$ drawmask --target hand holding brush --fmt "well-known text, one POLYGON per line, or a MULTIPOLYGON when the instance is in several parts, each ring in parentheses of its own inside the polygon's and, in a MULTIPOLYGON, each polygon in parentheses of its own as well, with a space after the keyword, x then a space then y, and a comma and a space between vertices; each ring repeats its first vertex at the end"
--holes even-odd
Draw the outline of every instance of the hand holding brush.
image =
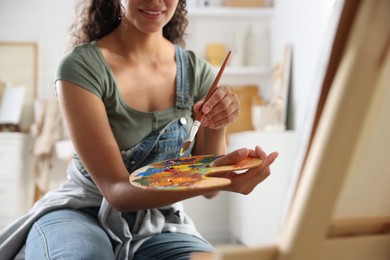
MULTIPOLYGON (((180 151, 180 156, 184 155, 189 148, 194 139, 197 132, 200 126, 205 115, 202 111, 203 104, 202 106, 199 113, 190 130, 180 151)), ((219 81, 228 62, 231 54, 231 51, 229 51, 217 75, 208 93, 205 98, 205 99, 203 103, 204 105, 212 95, 216 89, 218 85, 219 81)))

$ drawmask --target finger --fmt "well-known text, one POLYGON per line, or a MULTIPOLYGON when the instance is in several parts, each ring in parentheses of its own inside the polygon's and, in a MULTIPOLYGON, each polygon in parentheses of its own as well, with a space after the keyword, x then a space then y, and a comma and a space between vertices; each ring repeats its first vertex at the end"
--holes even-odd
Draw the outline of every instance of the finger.
POLYGON ((250 149, 249 151, 249 155, 250 157, 259 158, 261 159, 263 157, 259 157, 256 152, 255 150, 250 149))
POLYGON ((206 115, 210 112, 215 105, 224 97, 223 91, 221 91, 222 89, 222 87, 217 87, 212 94, 208 100, 204 104, 202 107, 202 112, 206 115))
POLYGON ((200 109, 204 101, 204 99, 203 99, 199 101, 194 104, 193 109, 195 113, 199 113, 200 111, 200 109))
POLYGON ((208 127, 212 129, 218 129, 222 127, 226 127, 237 119, 239 115, 239 109, 232 105, 233 106, 220 105, 215 106, 212 111, 206 116, 205 117, 202 123, 206 127, 208 127))
POLYGON ((226 165, 231 165, 241 161, 248 157, 249 153, 249 149, 245 148, 241 148, 241 149, 236 150, 222 157, 215 160, 211 165, 212 167, 226 165))
POLYGON ((257 145, 254 150, 251 149, 249 153, 249 156, 252 157, 263 159, 268 156, 267 155, 264 151, 263 151, 261 147, 257 145))
POLYGON ((265 172, 269 172, 269 174, 267 176, 270 174, 270 165, 274 162, 278 155, 278 153, 276 152, 274 152, 264 158, 259 158, 263 161, 261 165, 258 167, 250 169, 247 171, 248 173, 251 172, 256 172, 261 174, 262 176, 264 173, 265 172))
POLYGON ((238 118, 239 112, 238 110, 233 110, 229 108, 228 108, 210 119, 208 118, 206 118, 204 125, 206 127, 208 127, 212 129, 217 129, 228 126, 230 124, 236 120, 238 118))
POLYGON ((257 157, 262 158, 262 159, 267 157, 267 155, 264 151, 260 146, 256 146, 255 149, 255 150, 257 157))
POLYGON ((261 165, 259 167, 248 170, 248 172, 256 172, 262 176, 264 173, 265 172, 269 172, 269 174, 267 176, 270 174, 270 165, 274 162, 278 155, 278 153, 276 152, 274 152, 264 158, 261 158, 263 161, 261 165))
POLYGON ((263 169, 268 168, 275 160, 278 156, 278 153, 276 152, 272 152, 272 153, 268 155, 268 156, 263 159, 263 162, 261 166, 263 169))
POLYGON ((230 105, 226 106, 224 105, 215 109, 216 113, 211 114, 207 119, 208 119, 209 127, 212 128, 226 126, 232 123, 239 117, 240 111, 238 107, 236 107, 232 102, 230 105))
MULTIPOLYGON (((202 112, 206 115, 215 108, 219 104, 224 104, 224 108, 225 108, 234 101, 235 103, 239 103, 239 101, 237 95, 231 91, 228 87, 224 87, 222 86, 215 89, 211 96, 205 104, 204 104, 202 108, 202 112)), ((215 111, 218 112, 220 111, 215 111)))

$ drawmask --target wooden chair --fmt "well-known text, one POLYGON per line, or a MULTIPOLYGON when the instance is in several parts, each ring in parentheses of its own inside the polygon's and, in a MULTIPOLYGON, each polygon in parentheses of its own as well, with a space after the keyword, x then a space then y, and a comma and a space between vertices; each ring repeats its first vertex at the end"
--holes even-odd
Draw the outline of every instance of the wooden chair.
POLYGON ((344 5, 324 82, 310 141, 295 194, 278 243, 270 246, 249 248, 242 246, 222 248, 214 255, 201 254, 193 259, 298 260, 390 260, 390 172, 389 168, 390 136, 390 25, 388 17, 390 10, 390 1, 386 0, 346 0, 344 5))

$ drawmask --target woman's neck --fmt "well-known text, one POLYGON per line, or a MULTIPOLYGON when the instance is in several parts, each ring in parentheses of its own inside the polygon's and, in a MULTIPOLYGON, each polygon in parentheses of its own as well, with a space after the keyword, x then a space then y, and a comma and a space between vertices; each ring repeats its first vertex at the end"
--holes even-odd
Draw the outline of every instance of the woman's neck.
POLYGON ((171 57, 173 46, 167 39, 163 37, 162 32, 150 33, 146 33, 124 26, 119 26, 118 28, 104 38, 100 40, 99 45, 116 55, 118 55, 125 59, 136 61, 148 61, 152 62, 166 59, 171 57))

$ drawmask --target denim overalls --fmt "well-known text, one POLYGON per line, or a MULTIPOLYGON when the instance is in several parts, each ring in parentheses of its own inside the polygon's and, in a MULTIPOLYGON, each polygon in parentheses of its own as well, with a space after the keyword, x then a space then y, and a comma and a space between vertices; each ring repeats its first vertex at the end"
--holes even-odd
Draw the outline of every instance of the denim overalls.
MULTIPOLYGON (((178 157, 180 156, 180 150, 188 132, 189 126, 193 121, 191 117, 192 101, 190 102, 189 94, 188 67, 188 59, 186 51, 176 46, 177 71, 176 88, 176 118, 158 132, 152 134, 136 145, 128 150, 121 152, 124 163, 129 173, 133 172, 139 168, 155 162, 178 157)), ((174 207, 159 208, 159 210, 163 215, 166 222, 179 224, 183 221, 180 215, 181 210, 174 207)), ((145 213, 141 211, 135 212, 122 213, 122 215, 128 222, 131 229, 132 233, 139 233, 139 221, 144 217, 145 213), (135 219, 135 213, 137 213, 137 217, 135 219)), ((192 148, 184 156, 188 156, 192 148)), ((167 231, 172 231, 168 229, 167 231)))

